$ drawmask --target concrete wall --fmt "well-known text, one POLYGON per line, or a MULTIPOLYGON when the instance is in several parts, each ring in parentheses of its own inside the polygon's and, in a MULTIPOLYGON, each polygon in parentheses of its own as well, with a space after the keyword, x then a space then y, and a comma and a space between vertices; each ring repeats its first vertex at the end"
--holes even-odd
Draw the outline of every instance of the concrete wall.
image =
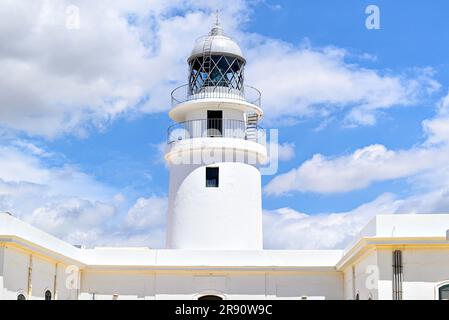
POLYGON ((55 277, 56 273, 57 299, 62 300, 87 299, 110 300, 116 295, 118 299, 198 299, 201 295, 212 294, 221 296, 225 299, 300 299, 304 296, 313 299, 343 299, 343 275, 338 272, 306 272, 216 271, 144 271, 122 271, 85 269, 79 274, 71 272, 67 273, 72 267, 57 261, 33 254, 32 262, 31 297, 28 297, 28 271, 30 260, 30 252, 14 247, 0 248, 0 261, 4 262, 0 271, 3 276, 4 288, 0 291, 1 299, 17 299, 17 294, 22 293, 29 299, 44 299, 45 290, 50 290, 54 298, 55 277), (76 283, 80 285, 78 290, 67 285, 70 276, 76 279, 76 283))
POLYGON ((219 188, 206 188, 206 165, 174 165, 170 167, 170 175, 167 238, 167 246, 171 249, 230 249, 261 250, 263 246, 262 225, 261 175, 256 167, 243 163, 223 162, 212 165, 219 168, 219 188))
POLYGON ((4 248, 1 244, 0 247, 0 300, 4 299, 3 298, 4 286, 4 248))
POLYGON ((155 294, 154 290, 155 284, 155 277, 153 272, 115 272, 109 271, 103 272, 87 271, 83 271, 81 278, 81 290, 80 299, 87 300, 111 300, 114 294, 118 295, 119 299, 154 299, 155 294))
POLYGON ((2 282, 0 279, 0 298, 15 300, 17 299, 18 294, 24 294, 27 299, 40 300, 44 299, 46 290, 49 290, 52 294, 52 298, 54 298, 55 292, 55 276, 57 272, 56 283, 56 287, 58 299, 76 299, 78 295, 77 290, 72 290, 66 287, 66 280, 69 275, 65 272, 67 266, 63 264, 59 264, 56 270, 56 261, 52 261, 41 256, 33 254, 32 258, 31 279, 31 298, 29 295, 28 280, 29 282, 30 253, 14 247, 0 248, 0 261, 4 259, 2 275, 3 273, 2 282))
MULTIPOLYGON (((424 248, 396 248, 402 250, 403 270, 403 300, 431 300, 438 299, 438 286, 449 281, 449 249, 445 248, 436 249, 424 248)), ((379 299, 392 299, 392 250, 385 250, 379 250, 379 265, 381 271, 379 285, 379 299)))
POLYGON ((32 276, 32 295, 33 299, 37 299, 42 300, 45 298, 45 293, 48 289, 54 296, 54 286, 55 274, 56 270, 55 268, 55 264, 37 257, 33 257, 32 276))
POLYGON ((353 287, 362 301, 371 297, 372 299, 389 300, 393 298, 392 288, 393 270, 393 250, 402 250, 403 272, 403 282, 402 286, 403 296, 403 300, 431 300, 438 299, 438 287, 449 282, 449 249, 443 247, 436 249, 400 246, 396 248, 384 248, 380 247, 369 251, 359 258, 352 264, 347 266, 344 270, 344 295, 345 299, 354 299, 353 287), (352 266, 355 270, 355 286, 353 286, 352 266))
POLYGON ((241 299, 300 299, 304 297, 315 299, 343 299, 342 283, 343 278, 341 273, 276 273, 250 272, 244 273, 236 272, 208 274, 183 271, 179 273, 169 272, 162 273, 142 272, 111 272, 85 271, 83 273, 80 299, 112 299, 114 294, 118 294, 118 299, 185 299, 189 300, 196 299, 203 295, 210 294, 218 295, 226 299, 236 300, 241 299))
POLYGON ((114 294, 119 299, 195 299, 206 294, 215 294, 227 299, 300 299, 305 296, 310 299, 354 299, 354 293, 358 293, 361 300, 370 299, 392 299, 392 250, 402 250, 403 262, 403 299, 438 299, 438 286, 449 283, 449 248, 445 247, 433 248, 400 246, 371 248, 359 256, 341 272, 335 271, 312 271, 308 272, 290 271, 269 271, 265 272, 254 270, 243 271, 211 270, 195 271, 186 269, 177 271, 128 270, 119 271, 111 269, 99 270, 88 268, 82 270, 80 274, 73 272, 70 265, 33 253, 31 280, 31 297, 28 296, 28 273, 30 262, 30 252, 14 246, 0 247, 0 299, 17 299, 17 294, 22 293, 29 299, 43 299, 46 290, 50 290, 54 298, 55 276, 56 275, 57 298, 62 300, 71 299, 96 299, 112 299, 114 294), (80 284, 79 290, 68 285, 71 276, 75 280, 74 284, 80 284), (353 266, 355 278, 352 271, 353 266))
POLYGON ((338 300, 343 299, 343 274, 339 272, 333 273, 318 273, 291 275, 279 275, 273 274, 268 276, 268 298, 289 299, 299 299, 302 297, 317 299, 338 300))
POLYGON ((30 255, 20 250, 16 250, 5 247, 4 250, 4 278, 3 299, 10 299, 14 300, 17 299, 17 295, 21 293, 28 297, 28 272, 30 257, 30 255))
POLYGON ((378 279, 377 275, 379 271, 377 267, 378 263, 377 250, 372 250, 365 253, 352 264, 348 265, 343 271, 344 283, 344 299, 355 299, 358 293, 360 300, 377 299, 378 297, 378 279))

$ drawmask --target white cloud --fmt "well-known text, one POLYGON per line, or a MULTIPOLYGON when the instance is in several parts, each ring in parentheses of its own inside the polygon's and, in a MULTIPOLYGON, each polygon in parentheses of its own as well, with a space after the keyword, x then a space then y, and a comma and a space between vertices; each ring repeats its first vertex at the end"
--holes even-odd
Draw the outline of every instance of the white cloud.
POLYGON ((263 90, 265 110, 268 118, 280 118, 288 114, 293 117, 314 114, 325 115, 341 108, 349 108, 348 123, 372 124, 375 120, 376 109, 412 103, 423 91, 431 91, 439 87, 428 70, 409 76, 393 75, 363 68, 347 61, 348 53, 342 49, 330 47, 315 49, 305 46, 296 47, 278 40, 243 32, 241 26, 248 18, 251 8, 244 0, 235 0, 230 4, 219 1, 160 0, 146 1, 81 1, 76 3, 80 16, 80 29, 67 28, 67 7, 74 4, 71 0, 51 1, 39 0, 33 1, 3 1, 0 11, 0 67, 7 76, 0 79, 0 125, 12 129, 52 138, 65 133, 73 133, 84 137, 92 127, 103 128, 116 117, 137 112, 160 112, 170 109, 170 91, 178 85, 187 82, 185 61, 196 38, 206 33, 212 22, 212 11, 220 9, 225 31, 239 39, 248 55, 248 81, 263 90))
POLYGON ((0 40, 6 45, 0 48, 0 66, 8 76, 1 79, 1 103, 0 120, 3 125, 35 134, 53 136, 60 132, 76 130, 82 135, 83 128, 78 128, 84 120, 103 122, 123 111, 123 101, 135 104, 143 93, 135 82, 139 75, 138 65, 145 63, 144 56, 144 49, 135 33, 131 32, 117 12, 110 11, 100 14, 98 5, 81 6, 81 27, 78 31, 65 28, 67 2, 33 1, 34 2, 6 1, 0 10, 0 19, 7 28, 1 28, 0 40), (137 73, 134 77, 127 79, 121 70, 127 70, 137 73), (115 37, 104 37, 109 33, 115 37))
POLYGON ((166 215, 167 205, 167 199, 155 196, 152 196, 148 198, 139 198, 136 202, 132 208, 130 208, 125 219, 126 226, 133 229, 142 229, 146 232, 153 228, 159 228, 165 226, 166 215))
POLYGON ((281 161, 288 161, 292 160, 295 156, 295 144, 293 143, 286 142, 277 145, 278 155, 278 159, 281 161))
POLYGON ((326 157, 320 154, 314 155, 311 159, 306 161, 298 168, 277 176, 265 187, 266 193, 278 195, 292 191, 327 193, 346 192, 364 188, 375 182, 408 177, 439 166, 446 165, 449 161, 449 153, 447 148, 415 148, 397 151, 389 150, 384 145, 371 145, 355 151, 351 154, 338 157, 326 157))
MULTIPOLYGON (((427 192, 422 192, 402 199, 392 194, 383 194, 376 199, 347 212, 309 215, 287 208, 264 212, 264 242, 265 248, 278 249, 343 249, 351 243, 361 230, 374 216, 384 214, 432 214, 447 213, 449 209, 449 180, 445 179, 446 185, 443 189, 437 188, 427 192)), ((448 171, 443 179, 449 177, 448 171)))
POLYGON ((134 204, 117 190, 98 181, 94 176, 88 175, 76 168, 66 164, 59 166, 52 166, 44 164, 54 156, 44 149, 24 140, 14 140, 9 143, 3 140, 0 149, 0 211, 9 211, 19 218, 39 228, 71 243, 89 245, 122 245, 127 244, 162 247, 164 243, 165 217, 166 199, 162 197, 152 196, 148 198, 139 198, 134 204))
MULTIPOLYGON (((325 116, 345 108, 347 124, 375 124, 378 110, 415 103, 422 95, 433 93, 439 87, 429 70, 419 70, 410 75, 400 75, 364 68, 349 61, 350 55, 342 49, 330 47, 320 49, 309 46, 294 46, 278 40, 242 32, 241 25, 247 18, 250 10, 244 1, 229 2, 200 0, 154 1, 129 0, 79 1, 80 29, 66 29, 66 9, 73 1, 31 1, 5 0, 0 7, 0 66, 5 76, 0 81, 0 126, 9 129, 8 135, 16 130, 52 138, 65 133, 86 135, 91 127, 102 128, 116 117, 135 112, 160 112, 169 109, 169 92, 177 85, 186 82, 185 61, 195 38, 206 33, 211 24, 211 12, 220 7, 227 33, 235 35, 246 48, 248 64, 248 81, 263 91, 264 108, 269 119, 281 119, 285 122, 294 121, 291 117, 312 115, 325 116)), ((0 149, 0 209, 13 212, 17 216, 72 243, 119 245, 149 245, 160 248, 163 244, 166 198, 157 196, 143 197, 130 204, 126 196, 72 165, 50 165, 48 160, 57 155, 32 142, 16 139, 14 143, 2 143, 0 149)), ((443 149, 434 145, 448 141, 443 106, 440 116, 425 123, 428 145, 410 150, 392 151, 378 145, 365 147, 349 155, 334 158, 318 155, 299 168, 274 180, 267 188, 270 193, 282 193, 294 190, 324 192, 362 188, 379 179, 395 179, 427 170, 429 161, 439 163, 447 160, 443 149), (374 172, 380 166, 386 170, 378 177, 374 172), (418 157, 414 165, 408 157, 418 157)), ((391 196, 384 196, 349 213, 309 216, 286 209, 265 213, 266 240, 269 247, 333 247, 342 245, 373 213, 416 208, 434 210, 445 208, 445 193, 432 190, 424 195, 400 202, 391 196)), ((280 159, 287 161, 294 157, 294 145, 284 144, 280 146, 280 159)), ((435 182, 438 178, 429 174, 420 178, 435 182)))
POLYGON ((423 123, 423 127, 426 134, 428 138, 426 142, 427 145, 444 144, 449 143, 449 94, 439 102, 437 116, 432 119, 426 120, 423 123))
POLYGON ((428 136, 428 143, 430 144, 449 143, 449 116, 444 116, 429 120, 424 122, 424 128, 428 136))
POLYGON ((167 207, 167 198, 153 195, 147 198, 139 198, 133 206, 128 211, 124 219, 124 230, 119 230, 114 237, 107 237, 102 241, 110 241, 119 245, 148 246, 155 248, 165 248, 165 242, 166 219, 167 207))
POLYGON ((212 22, 211 11, 215 8, 221 9, 224 17, 234 17, 224 21, 230 32, 246 17, 245 2, 236 0, 229 6, 218 1, 125 1, 110 0, 98 2, 94 1, 31 1, 2 1, 0 9, 0 68, 5 76, 0 81, 0 125, 32 134, 54 137, 63 133, 73 133, 84 136, 92 126, 101 128, 119 115, 135 112, 155 112, 170 109, 170 89, 183 82, 187 82, 185 75, 185 59, 197 37, 207 32, 212 22), (65 28, 68 17, 66 9, 75 4, 79 7, 80 29, 65 28), (174 16, 175 9, 178 15, 174 16))
POLYGON ((112 206, 108 204, 97 202, 93 203, 89 201, 76 198, 71 198, 55 203, 50 203, 36 209, 29 215, 24 215, 23 219, 41 229, 75 244, 80 243, 91 243, 97 241, 102 232, 107 229, 107 224, 114 218, 116 209, 112 206))
POLYGON ((46 151, 42 148, 31 142, 22 140, 17 140, 13 142, 13 146, 14 145, 37 156, 42 157, 50 157, 55 156, 51 153, 46 151))
POLYGON ((398 75, 371 69, 367 69, 348 61, 350 54, 344 50, 336 47, 314 48, 307 44, 297 47, 287 43, 254 35, 251 39, 248 51, 248 79, 255 86, 262 90, 264 107, 269 118, 276 118, 282 121, 284 117, 318 115, 325 116, 343 109, 350 110, 345 119, 346 125, 374 125, 379 110, 396 106, 414 104, 421 97, 438 90, 440 86, 432 77, 432 69, 416 70, 410 75, 398 75))
POLYGON ((389 194, 384 194, 372 202, 360 206, 348 212, 327 214, 309 215, 296 211, 290 208, 282 208, 277 210, 264 212, 264 244, 265 248, 278 249, 343 249, 370 219, 378 214, 389 214, 394 213, 401 202, 395 199, 393 195, 389 194))
MULTIPOLYGON (((41 164, 41 159, 30 151, 11 148, 7 150, 11 156, 10 160, 19 163, 25 174, 15 171, 19 175, 15 178, 10 174, 7 178, 4 171, 0 171, 0 210, 9 211, 20 218, 71 243, 88 245, 148 246, 158 248, 164 247, 165 238, 165 219, 167 198, 153 195, 146 198, 142 197, 130 205, 126 203, 123 211, 122 206, 127 200, 124 195, 97 182, 94 178, 79 172, 67 176, 64 181, 65 189, 60 189, 51 185, 61 185, 58 180, 60 167, 46 167, 41 164), (91 190, 88 198, 85 192, 86 187, 91 190), (72 178, 83 175, 83 179, 72 178), (30 177, 33 181, 27 181, 26 176, 30 177)), ((325 214, 309 215, 287 208, 264 212, 264 239, 266 248, 289 249, 343 248, 357 234, 367 221, 376 214, 407 213, 440 213, 449 211, 449 167, 434 170, 418 176, 414 182, 416 186, 426 185, 433 187, 420 189, 414 195, 401 199, 391 194, 385 194, 371 202, 360 206, 348 212, 325 214)), ((0 163, 0 169, 5 163, 0 163)))
POLYGON ((86 212, 91 206, 101 211, 105 208, 101 205, 117 194, 116 190, 99 182, 92 176, 86 174, 75 167, 66 164, 59 166, 50 166, 45 163, 54 155, 26 140, 13 140, 12 142, 2 141, 0 148, 0 200, 1 210, 11 211, 16 215, 24 218, 31 215, 32 220, 38 221, 37 215, 54 215, 55 219, 48 222, 49 229, 52 222, 59 223, 56 218, 57 212, 68 211, 86 212))
POLYGON ((276 177, 266 186, 265 191, 270 194, 281 194, 294 191, 309 191, 321 193, 342 192, 363 188, 376 181, 403 178, 407 178, 411 188, 407 191, 409 195, 401 198, 392 194, 386 194, 349 212, 313 215, 304 214, 288 208, 264 212, 264 221, 265 242, 267 247, 274 248, 309 249, 314 248, 344 248, 368 221, 377 214, 414 214, 447 213, 449 209, 449 149, 447 135, 444 125, 439 125, 446 120, 449 103, 449 95, 439 103, 437 115, 432 119, 424 121, 423 125, 427 138, 425 142, 410 149, 397 151, 389 150, 381 145, 373 145, 357 150, 351 154, 338 157, 327 157, 316 155, 296 169, 276 177))
POLYGON ((265 190, 266 194, 279 195, 295 191, 304 192, 330 193, 345 192, 365 188, 374 182, 404 178, 426 173, 430 170, 436 170, 447 167, 449 162, 449 132, 446 128, 449 124, 446 112, 448 99, 446 96, 440 104, 437 116, 432 119, 423 122, 423 127, 428 139, 425 142, 409 149, 401 150, 388 150, 384 145, 372 145, 356 150, 352 154, 333 157, 326 157, 318 153, 298 167, 275 177, 266 185, 265 190))
MULTIPOLYGON (((93 177, 81 171, 74 166, 67 164, 59 166, 49 166, 44 163, 48 160, 48 152, 43 152, 40 156, 35 154, 34 151, 28 152, 24 149, 20 149, 11 145, 2 145, 0 148, 0 180, 9 185, 20 186, 24 184, 35 187, 35 189, 44 188, 49 195, 63 194, 69 197, 77 197, 92 200, 102 200, 109 199, 118 192, 117 191, 99 182, 93 177)), ((23 142, 29 145, 29 149, 34 149, 29 142, 23 142)))

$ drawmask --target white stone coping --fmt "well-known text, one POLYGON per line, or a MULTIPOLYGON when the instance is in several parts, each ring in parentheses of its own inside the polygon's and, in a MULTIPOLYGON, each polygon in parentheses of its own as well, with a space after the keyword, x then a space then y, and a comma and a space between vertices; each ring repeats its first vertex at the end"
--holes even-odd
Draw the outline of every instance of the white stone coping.
POLYGON ((243 100, 223 98, 205 98, 203 99, 191 100, 179 103, 169 111, 169 117, 173 120, 177 122, 181 122, 186 120, 186 114, 190 113, 193 111, 204 109, 212 109, 214 108, 227 109, 225 108, 237 110, 244 112, 254 112, 259 115, 259 119, 263 117, 263 110, 256 105, 249 102, 243 100))
POLYGON ((166 161, 173 162, 175 158, 179 163, 185 154, 191 155, 190 154, 196 151, 199 155, 204 154, 209 155, 213 150, 216 153, 221 151, 220 156, 225 157, 226 153, 232 153, 235 155, 239 153, 252 153, 256 155, 255 161, 254 165, 267 163, 268 158, 267 149, 265 145, 258 142, 243 139, 220 137, 218 138, 204 137, 194 138, 181 140, 173 142, 166 147, 165 153, 164 157, 166 161))
POLYGON ((372 218, 369 222, 346 248, 345 253, 351 250, 357 242, 364 238, 433 238, 446 237, 447 230, 449 230, 449 214, 393 214, 389 215, 378 215, 372 218))

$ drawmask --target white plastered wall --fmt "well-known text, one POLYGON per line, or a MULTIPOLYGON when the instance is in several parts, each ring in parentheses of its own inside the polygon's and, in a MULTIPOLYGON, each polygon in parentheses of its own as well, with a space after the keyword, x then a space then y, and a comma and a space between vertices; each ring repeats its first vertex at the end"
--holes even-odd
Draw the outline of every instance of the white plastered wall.
POLYGON ((57 272, 56 282, 57 298, 60 300, 67 300, 76 299, 78 295, 78 291, 67 286, 66 281, 71 274, 66 272, 67 265, 59 262, 56 270, 56 261, 52 261, 44 258, 39 255, 33 254, 32 262, 31 285, 31 297, 28 296, 28 286, 30 259, 30 253, 14 247, 6 247, 1 250, 4 262, 3 265, 3 285, 1 286, 0 299, 15 300, 20 293, 25 295, 27 299, 31 299, 35 300, 44 299, 45 290, 50 290, 53 299, 55 296, 55 275, 57 272))
POLYGON ((84 270, 82 274, 80 299, 87 300, 111 300, 113 295, 118 295, 119 300, 126 300, 130 299, 134 300, 145 299, 154 299, 155 294, 154 290, 155 284, 155 274, 152 272, 128 272, 98 271, 92 271, 84 270))
MULTIPOLYGON (((422 248, 398 247, 397 250, 402 250, 403 274, 403 282, 402 287, 404 300, 431 300, 438 299, 438 286, 443 283, 449 281, 449 248, 434 249, 428 248, 422 248)), ((392 300, 392 249, 379 250, 379 266, 381 271, 379 285, 379 299, 392 300)))
POLYGON ((4 288, 4 248, 1 244, 0 246, 0 300, 3 300, 4 288))
POLYGON ((381 271, 378 267, 378 261, 377 250, 373 249, 367 252, 366 252, 352 263, 347 265, 343 271, 344 275, 344 299, 355 299, 358 292, 360 300, 378 299, 378 273, 381 271))
POLYGON ((361 300, 364 300, 369 298, 383 300, 392 300, 393 296, 392 289, 393 268, 392 270, 393 260, 392 256, 394 250, 402 250, 403 276, 402 288, 403 296, 403 300, 431 300, 438 299, 438 287, 443 284, 449 283, 449 248, 424 248, 403 246, 399 246, 394 248, 390 247, 386 248, 378 247, 367 252, 354 263, 348 265, 344 270, 344 295, 345 299, 354 299, 353 288, 358 292, 361 300), (354 266, 356 275, 355 286, 353 287, 352 266, 354 266), (376 276, 375 272, 377 272, 377 288, 372 289, 372 284, 376 282, 376 276))
POLYGON ((268 278, 268 298, 285 299, 295 299, 295 300, 303 298, 314 299, 323 299, 330 300, 343 299, 343 275, 339 272, 335 272, 331 273, 309 273, 294 275, 285 274, 281 275, 272 274, 268 278))
POLYGON ((3 270, 4 278, 3 299, 10 300, 16 300, 19 293, 23 294, 28 298, 28 272, 30 257, 30 255, 20 250, 16 250, 11 248, 5 247, 4 250, 4 266, 3 270))
POLYGON ((186 271, 172 272, 115 272, 83 271, 81 299, 92 299, 95 292, 95 299, 112 299, 114 294, 118 294, 118 299, 198 299, 201 295, 210 294, 218 295, 226 299, 238 300, 243 299, 300 299, 304 297, 315 299, 342 299, 343 295, 342 287, 343 275, 337 272, 307 273, 257 272, 190 272, 186 271))
POLYGON ((205 174, 207 166, 197 165, 186 165, 170 166, 170 183, 167 236, 167 244, 169 248, 180 249, 251 249, 258 250, 262 249, 262 219, 261 196, 261 178, 259 170, 255 167, 244 163, 223 162, 212 165, 219 168, 219 188, 206 188, 205 174))

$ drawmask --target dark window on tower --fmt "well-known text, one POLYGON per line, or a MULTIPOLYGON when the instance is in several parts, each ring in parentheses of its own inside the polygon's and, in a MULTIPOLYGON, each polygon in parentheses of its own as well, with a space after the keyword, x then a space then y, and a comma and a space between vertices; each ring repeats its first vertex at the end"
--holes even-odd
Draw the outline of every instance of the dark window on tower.
POLYGON ((206 187, 218 187, 219 185, 219 168, 217 167, 209 167, 207 168, 206 169, 206 187))

